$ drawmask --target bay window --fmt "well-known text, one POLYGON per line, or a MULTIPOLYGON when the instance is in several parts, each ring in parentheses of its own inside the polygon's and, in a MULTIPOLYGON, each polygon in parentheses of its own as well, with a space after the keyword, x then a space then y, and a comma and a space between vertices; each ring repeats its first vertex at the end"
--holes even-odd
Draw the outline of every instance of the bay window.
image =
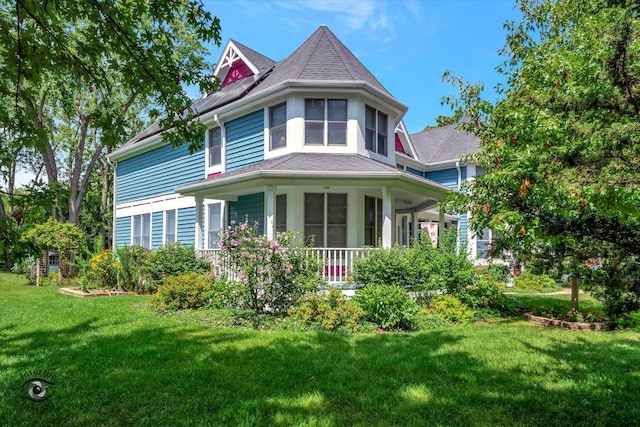
POLYGON ((345 145, 347 141, 346 137, 347 131, 347 99, 305 99, 305 144, 310 145, 345 145))
POLYGON ((272 150, 286 146, 286 126, 287 118, 286 103, 283 103, 269 108, 269 127, 270 149, 272 150))
POLYGON ((388 151, 388 116, 385 114, 367 105, 365 109, 365 148, 370 151, 386 156, 388 151))
POLYGON ((322 247, 341 248, 346 247, 347 239, 347 194, 319 193, 305 193, 304 204, 305 211, 304 215, 305 219, 305 239, 310 239, 313 235, 315 247, 322 247))

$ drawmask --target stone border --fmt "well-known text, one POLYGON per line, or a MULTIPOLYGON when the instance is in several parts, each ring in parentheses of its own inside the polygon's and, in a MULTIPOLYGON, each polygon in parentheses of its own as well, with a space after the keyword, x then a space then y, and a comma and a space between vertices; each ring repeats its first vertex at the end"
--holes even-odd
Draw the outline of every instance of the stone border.
POLYGON ((546 327, 552 327, 569 329, 576 330, 594 330, 598 331, 605 330, 605 324, 601 322, 586 323, 578 322, 572 322, 561 320, 545 318, 546 317, 535 316, 530 313, 525 313, 524 316, 528 321, 542 325, 546 327))
POLYGON ((134 292, 122 291, 112 291, 100 290, 88 292, 84 292, 78 288, 60 288, 58 292, 76 297, 84 298, 91 297, 116 296, 125 296, 134 295, 134 292))

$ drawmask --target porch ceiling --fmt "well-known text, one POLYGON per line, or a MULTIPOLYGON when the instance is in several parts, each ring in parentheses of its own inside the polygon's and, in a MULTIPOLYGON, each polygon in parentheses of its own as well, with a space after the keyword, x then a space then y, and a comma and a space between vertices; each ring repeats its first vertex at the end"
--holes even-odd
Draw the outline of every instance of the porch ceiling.
POLYGON ((217 176, 180 187, 175 190, 181 195, 232 200, 240 195, 252 193, 264 187, 275 186, 292 186, 317 185, 336 187, 386 187, 393 192, 395 197, 404 198, 412 203, 422 202, 424 198, 441 201, 450 190, 436 182, 412 175, 388 165, 357 154, 338 154, 294 153, 264 161, 217 176))

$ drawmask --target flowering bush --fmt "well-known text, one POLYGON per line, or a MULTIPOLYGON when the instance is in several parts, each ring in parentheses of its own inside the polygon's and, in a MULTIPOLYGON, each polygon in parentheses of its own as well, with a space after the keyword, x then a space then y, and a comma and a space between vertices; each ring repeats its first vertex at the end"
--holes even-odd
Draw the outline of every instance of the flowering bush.
MULTIPOLYGON (((304 249, 294 233, 278 233, 274 240, 270 240, 258 232, 258 222, 250 225, 247 221, 234 226, 229 226, 221 232, 220 247, 227 254, 233 274, 230 278, 238 280, 247 297, 239 300, 239 305, 259 312, 268 311, 275 313, 285 312, 294 302, 308 291, 317 290, 319 283, 318 277, 319 265, 304 249)), ((223 276, 227 271, 220 270, 217 275, 223 276)))
POLYGON ((111 250, 106 250, 95 255, 90 259, 88 277, 89 281, 100 288, 116 288, 118 285, 118 274, 121 266, 111 250))

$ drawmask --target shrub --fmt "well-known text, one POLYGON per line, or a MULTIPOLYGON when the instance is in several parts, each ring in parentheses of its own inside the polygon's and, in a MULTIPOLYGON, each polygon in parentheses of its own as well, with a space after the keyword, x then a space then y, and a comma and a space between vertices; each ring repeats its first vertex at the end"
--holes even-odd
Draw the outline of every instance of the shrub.
POLYGON ((476 271, 474 266, 469 260, 466 253, 457 249, 457 234, 455 229, 447 229, 441 237, 440 243, 438 248, 434 248, 428 238, 422 238, 416 249, 420 251, 416 261, 422 263, 425 267, 428 279, 423 285, 423 290, 427 291, 436 290, 441 290, 451 294, 456 294, 459 290, 464 288, 473 284, 476 271))
POLYGON ((346 300, 345 297, 339 289, 329 287, 327 293, 318 294, 316 293, 307 293, 304 297, 299 299, 296 305, 289 308, 288 312, 294 320, 298 320, 308 326, 317 326, 322 329, 329 331, 336 331, 356 332, 361 328, 364 318, 365 313, 361 306, 355 301, 351 300, 346 300))
POLYGON ((552 289, 557 286, 555 280, 544 274, 535 274, 525 269, 519 276, 515 278, 514 285, 515 290, 525 290, 533 292, 539 292, 548 289, 552 289))
POLYGON ((374 251, 366 257, 354 260, 353 267, 353 271, 354 279, 357 283, 365 285, 386 285, 401 286, 407 288, 413 288, 423 283, 427 277, 422 264, 414 261, 417 253, 415 248, 404 248, 396 245, 395 247, 386 249, 379 249, 374 251))
POLYGON ((165 277, 174 276, 191 272, 205 274, 211 270, 211 265, 207 262, 197 257, 193 247, 182 245, 178 243, 169 243, 158 248, 150 257, 147 263, 143 265, 142 272, 146 282, 144 285, 145 290, 149 292, 154 292, 161 283, 165 277))
POLYGON ((418 310, 417 302, 410 297, 405 289, 399 286, 389 286, 375 285, 373 286, 368 286, 356 293, 355 299, 365 311, 365 319, 374 323, 384 329, 412 329, 414 326, 414 317, 418 310))
POLYGON ((474 317, 475 313, 474 311, 453 295, 443 294, 435 297, 430 301, 428 305, 421 310, 423 313, 432 315, 443 320, 456 323, 467 323, 474 317))
POLYGON ((640 309, 640 258, 633 256, 620 255, 616 257, 604 259, 601 268, 591 270, 589 279, 585 281, 585 289, 602 302, 608 328, 612 329, 630 326, 635 323, 631 313, 640 309))
POLYGON ((93 256, 92 256, 89 262, 89 268, 87 274, 87 279, 98 288, 107 288, 112 289, 118 287, 118 274, 121 266, 111 250, 105 250, 93 256))
POLYGON ((473 283, 475 269, 464 252, 458 252, 456 244, 456 233, 454 229, 449 229, 442 235, 439 248, 434 248, 428 236, 423 235, 419 242, 407 248, 398 246, 388 249, 380 249, 373 252, 368 256, 354 261, 354 278, 357 283, 365 285, 386 285, 401 286, 408 290, 415 289, 427 292, 435 290, 442 290, 452 293, 473 283))
POLYGON ((17 274, 23 274, 27 280, 29 285, 36 285, 36 263, 33 257, 24 257, 14 264, 14 265, 11 269, 11 271, 17 274))
MULTIPOLYGON (((144 268, 149 262, 152 256, 150 251, 140 246, 132 245, 126 247, 118 248, 117 253, 120 263, 120 267, 118 279, 120 286, 130 291, 143 294, 149 292, 146 286, 147 282, 143 280, 142 274, 144 268)), ((155 290, 155 284, 152 288, 155 290)))
POLYGON ((202 274, 191 272, 174 276, 167 276, 152 299, 152 307, 159 311, 172 311, 188 309, 199 309, 204 307, 211 308, 224 308, 232 303, 231 289, 226 282, 216 279, 212 281, 202 274))
POLYGON ((476 277, 481 277, 487 280, 490 280, 495 282, 504 283, 509 279, 510 274, 509 267, 505 264, 493 263, 483 267, 476 272, 476 277))
POLYGON ((247 298, 238 302, 244 307, 253 309, 257 313, 268 311, 275 314, 286 313, 289 307, 308 291, 317 291, 319 283, 319 264, 304 248, 294 233, 279 233, 273 241, 258 233, 258 222, 251 225, 245 222, 233 227, 229 226, 222 234, 220 245, 223 251, 227 254, 240 286, 245 289, 240 293, 247 298))

